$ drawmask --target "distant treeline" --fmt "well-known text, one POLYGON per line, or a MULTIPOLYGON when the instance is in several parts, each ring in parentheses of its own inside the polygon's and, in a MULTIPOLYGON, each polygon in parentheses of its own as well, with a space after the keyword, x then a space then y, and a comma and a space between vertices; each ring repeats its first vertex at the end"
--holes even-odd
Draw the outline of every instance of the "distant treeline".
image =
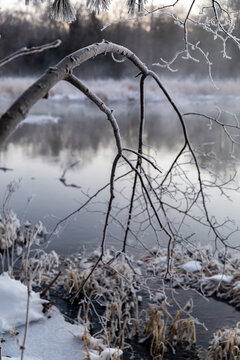
MULTIPOLYGON (((104 39, 124 45, 133 51, 149 66, 153 63, 159 62, 160 57, 169 61, 177 51, 182 49, 184 45, 183 38, 183 29, 176 24, 171 17, 167 17, 156 13, 135 21, 121 22, 113 24, 105 30, 101 31, 104 24, 111 21, 105 17, 104 21, 94 13, 89 13, 83 6, 78 9, 77 20, 68 26, 56 22, 50 19, 48 11, 39 15, 39 20, 33 22, 29 14, 22 12, 0 12, 0 59, 24 46, 29 47, 49 42, 58 38, 63 41, 59 48, 50 50, 37 54, 25 56, 18 59, 0 69, 0 76, 9 75, 34 75, 42 73, 50 66, 56 63, 69 53, 95 42, 99 42, 104 39)), ((239 73, 239 66, 240 50, 228 40, 228 51, 233 59, 229 60, 222 58, 222 43, 218 40, 214 40, 214 36, 197 26, 193 26, 189 34, 192 44, 199 40, 204 50, 210 52, 210 59, 213 63, 213 75, 219 77, 236 77, 239 73)), ((121 64, 114 62, 110 55, 98 57, 82 65, 78 71, 82 77, 111 77, 118 78, 134 74, 135 69, 125 62, 121 64)), ((179 69, 178 74, 183 77, 191 75, 202 76, 208 74, 208 67, 203 56, 194 52, 200 63, 189 60, 179 60, 172 66, 179 69)), ((160 73, 171 75, 169 70, 153 67, 160 73)), ((240 26, 237 25, 238 32, 240 33, 240 26)))

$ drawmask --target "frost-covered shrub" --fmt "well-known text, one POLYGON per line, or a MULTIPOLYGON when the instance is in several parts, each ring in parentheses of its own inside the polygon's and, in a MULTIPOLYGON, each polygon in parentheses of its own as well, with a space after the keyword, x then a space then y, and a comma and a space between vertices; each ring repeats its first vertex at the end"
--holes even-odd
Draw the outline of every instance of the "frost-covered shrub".
POLYGON ((20 222, 16 215, 13 211, 10 211, 3 220, 0 221, 0 248, 1 252, 3 252, 13 246, 16 240, 20 240, 21 242, 21 238, 19 236, 20 226, 20 222))
MULTIPOLYGON (((238 253, 228 253, 224 255, 220 253, 214 254, 210 248, 206 247, 199 247, 191 251, 185 250, 180 247, 176 246, 174 253, 170 260, 171 266, 172 287, 194 288, 205 296, 215 296, 230 303, 240 310, 240 282, 239 261, 239 257, 238 253)), ((167 251, 168 250, 162 249, 156 252, 152 251, 153 255, 143 257, 141 262, 145 267, 148 274, 156 275, 160 278, 164 279, 167 269, 168 260, 167 251)))
POLYGON ((24 272, 25 266, 27 266, 27 270, 31 275, 34 285, 40 286, 42 283, 46 283, 48 282, 54 277, 55 273, 54 269, 58 268, 60 264, 59 263, 59 257, 54 250, 49 253, 46 253, 41 250, 37 250, 34 255, 28 259, 23 259, 22 262, 22 272, 24 272))
POLYGON ((12 276, 16 276, 20 278, 25 282, 26 278, 30 279, 32 284, 40 286, 43 282, 49 282, 55 275, 54 270, 59 267, 59 258, 55 251, 47 253, 41 248, 44 243, 45 229, 42 223, 40 221, 34 226, 32 228, 30 223, 21 224, 16 214, 11 210, 3 216, 0 222, 0 256, 1 262, 0 273, 7 272, 12 276))
POLYGON ((98 332, 98 339, 109 347, 124 349, 127 345, 127 341, 134 338, 149 345, 151 354, 158 357, 160 360, 164 358, 165 351, 169 348, 169 343, 172 350, 181 343, 190 350, 196 341, 196 332, 194 319, 186 314, 193 306, 192 301, 188 301, 182 311, 178 311, 173 317, 168 311, 166 297, 163 292, 152 292, 150 288, 144 281, 142 271, 139 267, 138 263, 124 254, 120 255, 108 250, 102 260, 88 279, 88 277, 101 254, 97 251, 93 252, 88 258, 80 254, 76 255, 70 259, 65 259, 65 267, 62 271, 62 275, 58 278, 58 284, 64 287, 68 296, 72 299, 76 293, 80 293, 77 299, 80 305, 79 314, 79 320, 88 327, 91 325, 92 314, 98 312, 99 306, 101 307, 101 311, 97 314, 102 330, 98 332), (148 298, 152 302, 147 310, 143 310, 140 305, 142 298, 139 293, 141 290, 148 298))
POLYGON ((109 250, 107 250, 100 264, 94 271, 93 275, 85 282, 91 272, 93 267, 99 256, 99 252, 95 251, 87 258, 79 254, 71 258, 65 260, 64 268, 62 271, 62 275, 59 279, 58 283, 63 286, 66 291, 66 294, 72 296, 84 285, 84 289, 87 294, 98 293, 99 296, 107 293, 109 297, 112 291, 114 294, 116 289, 121 290, 122 295, 124 293, 128 294, 133 292, 136 285, 136 288, 142 271, 138 268, 131 268, 128 261, 122 257, 115 257, 113 253, 109 250))

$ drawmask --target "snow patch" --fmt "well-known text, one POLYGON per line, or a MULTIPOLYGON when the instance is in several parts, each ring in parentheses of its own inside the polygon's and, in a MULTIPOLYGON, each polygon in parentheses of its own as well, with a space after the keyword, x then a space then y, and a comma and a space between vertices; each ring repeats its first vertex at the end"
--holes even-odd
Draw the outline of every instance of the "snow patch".
POLYGON ((153 261, 153 263, 152 261, 153 265, 157 265, 165 263, 167 263, 168 259, 168 256, 158 256, 160 257, 156 257, 153 261))
MULTIPOLYGON (((3 360, 20 360, 20 357, 15 358, 17 357, 10 357, 12 358, 3 356, 2 359, 3 360)), ((24 360, 42 360, 42 359, 34 357, 24 357, 24 360)))
MULTIPOLYGON (((7 273, 3 273, 0 277, 0 332, 3 332, 15 329, 17 327, 25 324, 26 313, 27 303, 27 287, 19 281, 10 278, 7 273)), ((44 317, 42 310, 42 304, 47 301, 40 299, 39 293, 32 292, 30 301, 29 322, 36 321, 44 317)))
MULTIPOLYGON (((56 307, 52 307, 50 312, 48 312, 47 316, 42 313, 42 304, 47 301, 40 299, 39 293, 32 291, 31 295, 29 317, 30 321, 27 334, 24 355, 24 360, 80 360, 84 358, 85 345, 83 339, 87 339, 87 343, 89 347, 90 360, 107 360, 116 358, 120 355, 122 355, 122 351, 115 348, 106 348, 101 339, 97 339, 91 336, 86 328, 82 325, 66 322, 63 316, 56 307)), ((23 342, 25 327, 25 320, 27 304, 27 287, 19 281, 11 278, 7 273, 0 274, 0 329, 3 341, 1 345, 2 349, 2 360, 21 360, 21 354, 20 346, 23 342)))
POLYGON ((229 283, 233 280, 233 276, 231 275, 218 274, 214 275, 210 277, 206 277, 205 280, 211 280, 215 282, 224 282, 229 283))
MULTIPOLYGON (((25 354, 24 359, 35 360, 69 360, 82 359, 83 356, 79 353, 84 349, 83 342, 73 336, 74 331, 75 332, 83 333, 83 326, 71 324, 65 321, 63 315, 54 307, 50 313, 51 318, 44 317, 41 321, 35 322, 30 324, 28 331, 25 354)), ((18 328, 18 336, 13 336, 9 333, 5 333, 2 338, 6 341, 2 345, 2 352, 4 356, 17 357, 15 358, 20 359, 20 353, 19 346, 22 342, 24 331, 24 326, 18 328)))
POLYGON ((100 355, 95 351, 93 351, 89 352, 90 358, 90 360, 108 360, 116 358, 117 359, 119 354, 120 357, 122 355, 122 351, 117 349, 111 348, 106 348, 100 355))
POLYGON ((187 272, 191 273, 192 272, 201 271, 202 269, 202 263, 198 261, 189 261, 181 265, 179 265, 179 269, 180 268, 186 271, 187 272))

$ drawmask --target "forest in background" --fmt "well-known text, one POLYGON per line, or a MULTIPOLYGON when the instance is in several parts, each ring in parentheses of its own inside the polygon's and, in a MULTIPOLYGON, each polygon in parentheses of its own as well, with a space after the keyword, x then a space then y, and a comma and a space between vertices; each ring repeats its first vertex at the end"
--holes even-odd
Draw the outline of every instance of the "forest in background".
MULTIPOLYGON (((42 73, 50 66, 55 64, 67 55, 76 50, 95 42, 106 40, 126 46, 138 55, 148 65, 159 62, 160 58, 170 60, 176 52, 184 47, 183 31, 172 17, 163 14, 155 13, 135 21, 120 21, 111 25, 101 32, 102 27, 112 21, 107 13, 100 17, 94 12, 89 12, 84 5, 80 5, 77 11, 77 20, 69 25, 63 24, 52 20, 47 9, 39 11, 39 7, 35 7, 38 14, 38 21, 29 12, 17 11, 0 11, 0 32, 1 36, 0 59, 25 46, 30 47, 53 41, 58 38, 62 40, 61 46, 56 49, 22 57, 6 65, 0 72, 0 76, 12 75, 21 76, 38 75, 42 73)), ((239 55, 239 50, 235 44, 231 43, 227 44, 228 53, 232 58, 231 62, 221 56, 222 44, 219 40, 213 41, 213 35, 202 28, 192 24, 189 33, 190 41, 194 44, 199 40, 203 49, 210 52, 210 59, 213 63, 213 74, 214 78, 237 77, 239 73, 237 59, 239 55)), ((125 63, 120 65, 112 60, 110 55, 103 57, 99 57, 82 65, 78 72, 84 78, 103 78, 107 77, 116 78, 126 77, 133 74, 133 68, 125 63)), ((185 77, 194 74, 195 77, 208 75, 208 66, 205 59, 198 54, 199 62, 181 59, 175 62, 173 67, 178 69, 178 76, 185 77)), ((160 74, 176 76, 176 72, 172 74, 169 70, 154 66, 155 70, 160 74)), ((239 18, 236 24, 236 33, 240 31, 239 18)))

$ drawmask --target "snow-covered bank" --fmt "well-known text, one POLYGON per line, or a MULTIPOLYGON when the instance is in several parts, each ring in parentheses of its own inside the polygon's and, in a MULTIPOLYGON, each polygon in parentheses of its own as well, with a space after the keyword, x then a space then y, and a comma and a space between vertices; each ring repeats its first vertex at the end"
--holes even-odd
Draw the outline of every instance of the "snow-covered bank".
MULTIPOLYGON (((83 359, 87 345, 90 360, 107 360, 110 356, 115 354, 120 355, 122 354, 121 350, 109 348, 103 345, 102 341, 94 338, 90 336, 87 329, 82 325, 71 324, 65 321, 63 316, 56 307, 52 307, 50 311, 46 314, 43 313, 42 306, 46 301, 40 299, 39 294, 32 291, 31 296, 29 316, 30 321, 24 355, 24 360, 66 360, 83 359)), ((23 342, 27 304, 27 287, 18 281, 10 278, 8 274, 4 273, 0 277, 0 329, 2 341, 2 348, 3 360, 11 359, 14 360, 19 360, 21 353, 20 347, 23 342)))
MULTIPOLYGON (((218 89, 215 88, 209 78, 203 79, 199 79, 189 78, 185 79, 177 78, 173 79, 165 78, 160 79, 171 95, 175 96, 190 97, 202 96, 206 97, 213 96, 232 96, 239 97, 240 91, 239 79, 217 80, 214 82, 218 89)), ((104 101, 137 101, 139 98, 139 80, 132 78, 127 78, 123 79, 104 79, 88 80, 84 82, 104 101)), ((0 97, 10 99, 8 98, 14 99, 23 93, 36 79, 28 77, 21 78, 7 77, 2 77, 0 80, 1 84, 0 97)), ((60 101, 64 99, 81 101, 86 100, 85 96, 66 82, 61 82, 51 89, 49 96, 52 100, 60 101)), ((154 81, 149 79, 146 84, 146 101, 159 101, 161 93, 157 85, 154 81)))
MULTIPOLYGON (((29 326, 25 353, 26 359, 49 360, 54 360, 81 359, 80 352, 84 350, 83 343, 73 335, 82 332, 82 327, 65 322, 63 317, 55 308, 49 314, 50 318, 45 317, 40 321, 32 323, 29 326)), ((3 338, 5 341, 2 345, 2 352, 4 356, 7 356, 19 358, 20 354, 19 344, 22 344, 22 340, 24 331, 24 326, 16 328, 18 335, 14 336, 10 333, 3 334, 3 338)), ((26 312, 22 309, 23 314, 26 312)))
MULTIPOLYGON (((84 359, 85 345, 82 339, 84 336, 84 327, 80 325, 76 325, 65 321, 63 315, 58 311, 56 307, 53 307, 47 317, 40 321, 32 323, 29 327, 24 360, 79 360, 84 359)), ((22 342, 24 327, 17 328, 17 335, 12 335, 10 332, 3 335, 4 342, 2 347, 3 356, 9 356, 5 359, 13 358, 20 359, 20 353, 19 346, 22 342)), ((122 354, 121 350, 108 348, 105 348, 102 352, 92 349, 87 349, 91 360, 107 360, 111 354, 122 354)))
MULTIPOLYGON (((0 328, 0 332, 10 331, 16 327, 24 325, 25 323, 27 303, 27 291, 26 287, 19 281, 10 278, 7 273, 3 273, 0 277, 0 328)), ((44 315, 42 311, 42 305, 45 301, 39 298, 39 294, 32 292, 30 303, 29 322, 36 321, 44 318, 44 315)))

